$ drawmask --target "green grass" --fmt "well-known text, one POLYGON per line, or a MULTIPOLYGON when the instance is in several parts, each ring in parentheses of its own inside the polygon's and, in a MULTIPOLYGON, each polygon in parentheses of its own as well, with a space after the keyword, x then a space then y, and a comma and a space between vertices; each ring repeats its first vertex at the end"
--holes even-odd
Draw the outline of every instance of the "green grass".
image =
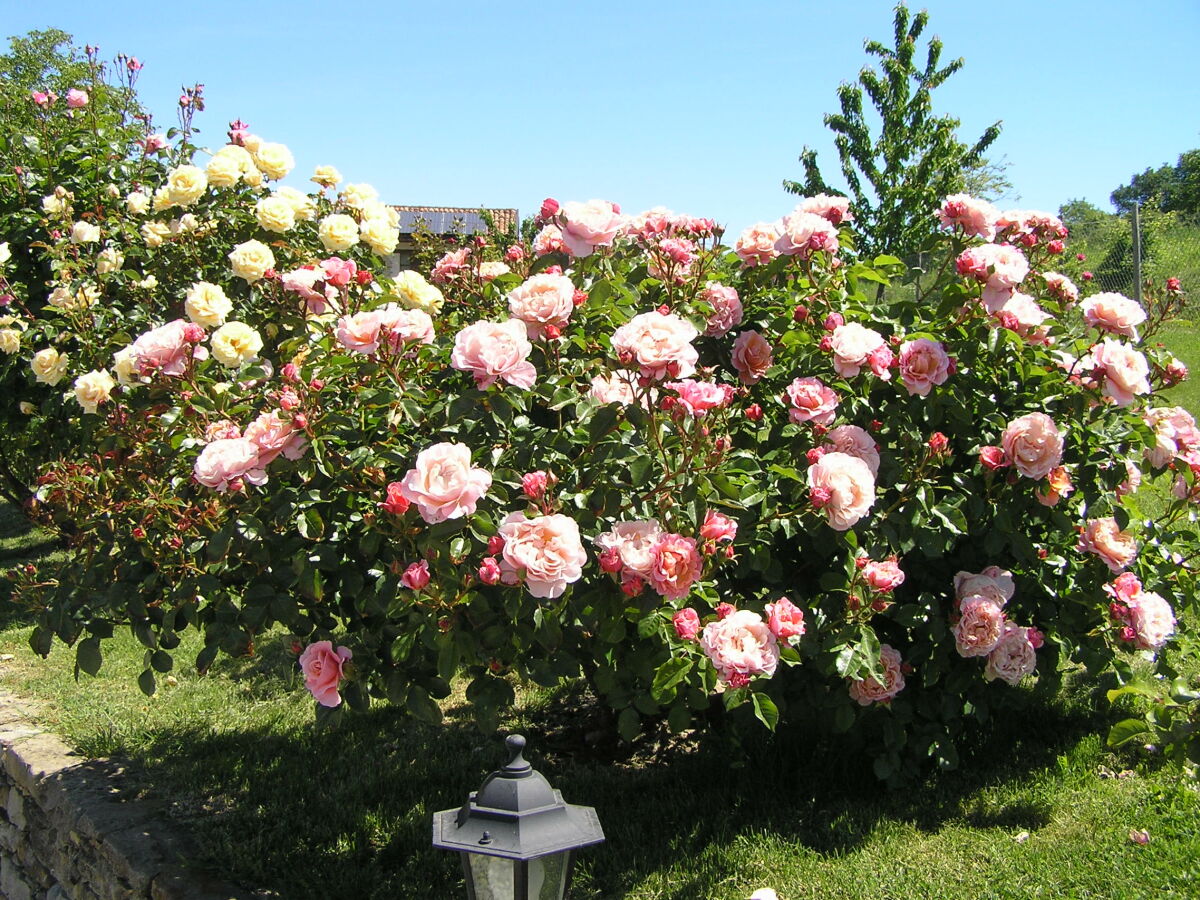
MULTIPOLYGON (((1036 701, 979 734, 959 771, 934 775, 904 791, 887 792, 851 744, 797 731, 750 735, 739 749, 718 733, 630 756, 587 744, 591 706, 586 696, 528 690, 503 729, 527 734, 533 761, 571 801, 596 806, 608 842, 584 852, 574 897, 741 900, 757 887, 772 886, 784 900, 806 897, 1200 897, 1200 803, 1195 786, 1140 750, 1113 754, 1100 737, 1117 716, 1080 683, 1052 702, 1036 701), (1138 847, 1127 838, 1131 828, 1148 829, 1152 842, 1138 847)), ((451 697, 441 729, 415 723, 387 707, 345 717, 339 727, 319 732, 285 635, 266 639, 252 660, 221 660, 206 677, 184 664, 200 647, 191 634, 175 654, 181 666, 151 699, 136 688, 144 651, 128 633, 110 641, 99 677, 74 679, 72 651, 57 645, 46 662, 27 650, 28 623, 0 614, 0 679, 5 687, 46 700, 40 716, 85 754, 124 759, 136 790, 168 802, 173 817, 194 831, 196 858, 250 888, 273 890, 283 897, 461 897, 459 866, 452 855, 430 849, 430 813, 458 805, 504 757, 500 739, 476 733, 461 697, 451 697)), ((28 528, 17 512, 0 506, 0 572, 50 549, 47 536, 28 528)), ((1200 411, 1200 340, 1188 324, 1173 324, 1161 336, 1198 376, 1173 390, 1169 401, 1200 411)))

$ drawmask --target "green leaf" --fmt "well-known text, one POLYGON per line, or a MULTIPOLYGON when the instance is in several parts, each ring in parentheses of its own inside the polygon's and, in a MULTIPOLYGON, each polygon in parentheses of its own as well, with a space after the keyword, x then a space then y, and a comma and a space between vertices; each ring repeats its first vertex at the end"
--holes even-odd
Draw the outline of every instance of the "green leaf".
POLYGON ((96 675, 100 669, 103 661, 98 638, 91 637, 80 641, 76 649, 76 663, 79 669, 92 676, 96 675))
POLYGON ((138 677, 137 682, 140 689, 146 696, 153 696, 156 690, 156 682, 153 670, 147 667, 138 677))
POLYGON ((777 706, 769 696, 762 693, 756 692, 751 695, 756 717, 771 731, 775 730, 780 715, 777 706))
POLYGON ((686 678, 693 666, 693 661, 688 657, 673 657, 657 668, 651 688, 651 694, 655 700, 661 703, 667 702, 673 694, 676 686, 686 678))
POLYGON ((173 657, 163 649, 153 651, 151 655, 150 665, 156 672, 167 673, 173 669, 173 657))
POLYGON ((442 712, 440 706, 432 699, 427 691, 418 685, 410 685, 405 705, 408 711, 417 719, 434 725, 442 723, 442 712))
POLYGON ((622 739, 628 742, 632 742, 641 733, 641 720, 636 710, 630 707, 623 710, 618 717, 618 732, 622 739))
POLYGON ((1128 743, 1138 737, 1149 732, 1149 727, 1143 719, 1127 718, 1113 725, 1108 734, 1107 739, 1108 746, 1115 748, 1128 743))
POLYGON ((668 714, 668 727, 672 733, 678 734, 686 730, 690 727, 692 720, 692 716, 686 702, 681 701, 672 706, 668 714))

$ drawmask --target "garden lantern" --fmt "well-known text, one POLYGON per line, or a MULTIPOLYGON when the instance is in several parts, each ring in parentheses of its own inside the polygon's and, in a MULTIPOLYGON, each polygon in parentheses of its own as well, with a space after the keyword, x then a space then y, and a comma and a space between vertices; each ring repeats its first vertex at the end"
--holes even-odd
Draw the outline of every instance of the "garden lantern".
POLYGON ((458 851, 462 858, 469 900, 562 900, 569 889, 575 850, 605 840, 594 808, 565 804, 561 795, 522 756, 527 741, 521 735, 511 735, 505 740, 510 759, 502 769, 492 773, 460 809, 450 809, 433 814, 433 847, 458 851))

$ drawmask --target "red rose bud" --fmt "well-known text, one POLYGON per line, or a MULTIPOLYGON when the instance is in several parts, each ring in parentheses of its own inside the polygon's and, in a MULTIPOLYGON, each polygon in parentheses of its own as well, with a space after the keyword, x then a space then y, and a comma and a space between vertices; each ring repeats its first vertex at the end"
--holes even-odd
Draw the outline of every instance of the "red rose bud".
POLYGON ((278 274, 276 270, 272 268, 267 268, 269 269, 264 270, 263 278, 266 280, 274 280, 278 278, 278 274))
POLYGON ((820 447, 810 449, 806 453, 806 458, 809 465, 814 465, 824 456, 826 451, 820 447))
POLYGON ((573 303, 575 307, 579 307, 586 303, 588 297, 588 293, 579 289, 575 289, 573 296, 573 303))
POLYGON ((556 325, 551 324, 545 326, 543 329, 543 333, 548 340, 558 340, 561 336, 561 329, 556 325))
POLYGON ((503 671, 503 666, 499 660, 493 658, 489 660, 488 666, 491 672, 495 673, 499 673, 503 671))
POLYGON ((948 364, 947 371, 949 375, 953 375, 957 373, 957 361, 956 357, 950 356, 948 359, 948 364))
POLYGON ((286 381, 294 384, 299 382, 300 378, 300 368, 293 362, 289 362, 281 369, 281 377, 286 381))
POLYGON ((664 303, 657 308, 657 312, 661 315, 665 316, 670 315, 671 309, 668 304, 664 303))
POLYGON ((527 473, 522 476, 522 489, 525 495, 530 499, 537 500, 544 496, 549 481, 549 477, 546 472, 540 470, 527 473))
POLYGON ((355 274, 355 281, 361 286, 365 286, 369 285, 374 281, 374 277, 370 271, 360 269, 355 274))
POLYGON ((750 683, 750 676, 745 673, 735 671, 729 675, 727 682, 730 688, 738 689, 747 687, 750 683))
POLYGON ((723 602, 718 604, 715 611, 718 619, 723 620, 737 610, 731 603, 723 602))
POLYGON ((1079 261, 1083 261, 1086 259, 1086 255, 1082 253, 1077 253, 1075 258, 1079 261))
POLYGON ((824 352, 828 352, 832 350, 832 335, 827 333, 821 339, 819 343, 819 349, 824 352))
POLYGON ((487 246, 487 241, 486 237, 482 236, 477 236, 473 238, 473 243, 475 247, 481 249, 487 246))
POLYGON ((1083 272, 1082 275, 1083 280, 1087 281, 1091 281, 1094 277, 1091 272, 1083 272))
POLYGON ((440 632, 444 633, 449 631, 451 627, 451 621, 449 617, 442 617, 438 619, 437 626, 440 632))
POLYGON ((132 529, 132 536, 137 540, 144 540, 146 536, 145 530, 141 526, 137 526, 132 529))
POLYGON ((983 466, 990 470, 996 470, 1007 467, 1010 463, 1002 447, 996 446, 985 446, 980 449, 980 461, 983 466))
POLYGON ((1040 649, 1044 643, 1044 634, 1038 629, 1032 626, 1027 628, 1026 633, 1026 637, 1035 650, 1040 649))
POLYGON ((506 260, 510 262, 516 262, 525 258, 525 249, 519 244, 509 245, 504 254, 506 260))
POLYGON ((855 558, 855 565, 857 569, 864 569, 871 561, 868 556, 859 556, 855 558))
POLYGON ((183 335, 186 342, 193 343, 197 343, 202 342, 205 338, 205 333, 202 327, 194 323, 188 323, 184 326, 183 335))
POLYGON ((616 547, 610 547, 603 550, 599 555, 599 564, 603 572, 614 574, 620 571, 623 566, 619 551, 616 547))
POLYGON ((487 548, 489 555, 494 556, 500 554, 504 548, 505 540, 501 535, 497 534, 488 538, 487 548))
POLYGON ((811 488, 809 493, 812 506, 817 509, 822 509, 832 500, 832 494, 831 489, 821 486, 811 488))
POLYGON ((873 419, 869 424, 872 431, 877 431, 881 430, 883 426, 883 422, 877 419, 873 419))
POLYGON ((172 536, 168 542, 172 548, 177 550, 183 547, 183 543, 182 539, 178 536, 172 536))
POLYGON ((629 597, 634 597, 641 593, 644 587, 644 581, 637 575, 631 571, 626 571, 620 585, 622 593, 629 597))
POLYGON ((936 432, 929 438, 928 445, 932 453, 943 453, 948 447, 948 440, 947 436, 940 432, 936 432))
POLYGON ((814 424, 812 428, 814 435, 818 437, 822 437, 826 435, 829 430, 828 426, 820 424, 814 424))
POLYGON ((1035 246, 1037 242, 1037 236, 1031 233, 1026 233, 1021 235, 1017 238, 1018 242, 1027 248, 1035 246))
POLYGON ((732 442, 728 436, 723 435, 716 438, 714 442, 714 448, 717 453, 722 453, 730 449, 732 442))
POLYGON ((409 564, 401 578, 401 582, 405 587, 418 592, 428 586, 430 579, 428 561, 422 560, 409 564))
POLYGON ((545 274, 553 274, 560 275, 564 272, 560 265, 552 265, 547 267, 543 270, 545 274))
POLYGON ((292 424, 297 428, 303 429, 307 427, 308 424, 306 415, 301 412, 294 415, 292 419, 292 424))
POLYGON ((543 221, 547 221, 553 218, 559 211, 560 205, 556 199, 547 197, 543 201, 538 214, 538 218, 543 221))
POLYGON ((1064 250, 1065 246, 1063 240, 1053 239, 1047 245, 1047 249, 1049 253, 1054 255, 1061 254, 1064 250))
POLYGON ((495 585, 501 580, 501 570, 498 561, 493 557, 487 557, 482 562, 479 568, 478 573, 479 579, 484 583, 490 585, 495 585))
POLYGON ((1166 280, 1165 287, 1168 292, 1176 293, 1181 291, 1181 282, 1179 278, 1175 277, 1168 277, 1166 280))
POLYGON ((794 308, 793 315, 794 322, 803 323, 809 318, 809 308, 803 304, 799 304, 794 308))
POLYGON ((309 388, 314 391, 318 391, 322 390, 326 383, 323 380, 314 378, 309 383, 309 388))
POLYGON ((840 313, 834 312, 827 316, 823 323, 824 330, 831 332, 844 324, 844 318, 840 313))
POLYGON ((386 499, 381 503, 381 507, 385 512, 395 515, 403 515, 410 507, 410 501, 406 498, 402 492, 402 486, 400 482, 392 482, 387 486, 386 493, 386 499))
POLYGON ((762 408, 759 404, 755 403, 745 409, 745 416, 752 421, 757 422, 761 420, 764 414, 762 408))
POLYGON ((697 639, 701 626, 698 614, 694 609, 686 608, 676 612, 673 617, 673 623, 678 637, 683 640, 693 641, 697 639))

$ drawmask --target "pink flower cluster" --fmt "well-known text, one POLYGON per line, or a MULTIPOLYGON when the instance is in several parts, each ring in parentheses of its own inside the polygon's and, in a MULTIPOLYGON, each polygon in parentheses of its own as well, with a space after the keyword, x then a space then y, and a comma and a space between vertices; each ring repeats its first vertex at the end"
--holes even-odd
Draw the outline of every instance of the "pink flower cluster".
POLYGON ((574 257, 585 257, 591 254, 597 246, 611 246, 615 237, 620 233, 627 219, 621 215, 619 205, 601 200, 592 200, 585 203, 572 201, 562 204, 558 211, 556 222, 561 230, 564 247, 574 257))
POLYGON ((1131 406, 1136 396, 1150 394, 1149 365, 1144 355, 1126 344, 1111 338, 1107 338, 1091 348, 1090 352, 1079 360, 1078 366, 1085 386, 1098 388, 1117 405, 1123 407, 1131 406))
POLYGON ((1067 307, 1074 305, 1079 300, 1079 291, 1075 284, 1065 275, 1054 272, 1048 272, 1043 275, 1049 293, 1067 307))
POLYGON ((582 545, 577 523, 566 515, 556 514, 528 517, 523 512, 515 512, 506 517, 499 529, 499 535, 503 542, 503 554, 500 564, 503 581, 510 584, 523 580, 530 594, 537 598, 556 598, 562 596, 568 585, 582 578, 582 567, 587 563, 587 555, 582 545))
POLYGON ((1200 454, 1200 432, 1192 415, 1182 407, 1153 407, 1144 414, 1144 420, 1155 432, 1155 447, 1146 449, 1145 456, 1152 467, 1159 468, 1168 465, 1173 459, 1178 458, 1189 461, 1200 454))
POLYGON ((891 378, 890 368, 894 361, 894 354, 882 334, 857 323, 840 324, 833 329, 829 345, 834 355, 833 363, 835 370, 842 378, 856 377, 863 367, 869 367, 876 376, 887 381, 891 378))
POLYGON ((472 250, 467 246, 448 252, 436 261, 431 273, 430 282, 437 284, 444 284, 458 279, 470 266, 469 256, 472 250))
POLYGON ((711 336, 723 336, 743 320, 743 307, 736 289, 710 281, 700 293, 698 299, 712 307, 712 312, 706 320, 705 334, 711 336))
POLYGON ((869 432, 859 426, 851 425, 843 425, 831 429, 826 435, 826 442, 820 449, 820 455, 831 452, 843 453, 861 459, 867 466, 873 478, 877 476, 880 462, 879 447, 869 432))
MULTIPOLYGON (((696 418, 704 417, 710 410, 726 408, 735 396, 735 389, 729 385, 687 379, 682 381, 664 383, 663 387, 677 393, 677 398, 666 398, 673 400, 669 408, 681 415, 696 418)), ((663 406, 667 407, 667 399, 663 400, 663 406)))
POLYGON ((1036 651, 1043 643, 1042 633, 1035 628, 1016 625, 1007 619, 1003 608, 1015 593, 1011 573, 996 566, 989 566, 979 573, 959 572, 954 579, 958 618, 952 628, 958 653, 965 658, 986 657, 985 678, 990 681, 998 678, 1015 685, 1036 667, 1036 651))
POLYGON ((192 359, 204 360, 208 354, 207 349, 198 345, 205 337, 204 329, 180 318, 141 334, 130 346, 130 357, 136 370, 144 377, 160 374, 171 376, 183 375, 192 359))
POLYGON ((394 303, 375 310, 359 312, 351 316, 342 316, 337 322, 336 337, 345 349, 361 354, 374 354, 384 343, 393 353, 403 351, 405 344, 432 344, 435 336, 433 322, 428 313, 418 309, 404 309, 394 303))
POLYGON ((773 677, 779 662, 780 654, 777 637, 759 614, 749 610, 736 610, 706 625, 700 638, 700 647, 715 667, 722 682, 733 688, 745 687, 754 676, 773 677))
POLYGON ((958 274, 983 284, 982 300, 989 313, 997 313, 1029 273, 1029 263, 1019 250, 1009 245, 989 243, 964 250, 956 260, 958 274))
POLYGON ((875 500, 875 479, 868 464, 858 457, 837 451, 825 453, 808 468, 807 478, 810 499, 814 507, 823 510, 831 527, 839 531, 847 531, 866 515, 875 500))
POLYGON ((332 309, 336 311, 342 308, 341 294, 352 281, 358 281, 359 275, 356 263, 352 260, 345 260, 338 257, 331 257, 321 261, 319 265, 306 265, 281 275, 280 283, 286 291, 296 294, 305 301, 307 312, 312 315, 321 315, 332 309))
POLYGON ((695 539, 664 531, 656 519, 617 522, 612 529, 597 536, 594 541, 600 550, 599 559, 601 569, 617 577, 625 593, 634 597, 648 583, 655 592, 668 599, 677 600, 687 596, 704 571, 704 553, 715 553, 718 542, 731 543, 736 535, 737 523, 729 518, 710 509, 699 531, 701 546, 695 539))
POLYGON ((994 240, 999 212, 990 202, 964 194, 956 194, 946 197, 936 214, 941 227, 948 229, 961 229, 965 235, 979 237, 987 241, 994 240))
POLYGON ((1143 650, 1154 651, 1160 649, 1174 633, 1176 621, 1169 603, 1157 593, 1144 591, 1140 582, 1133 574, 1128 572, 1118 576, 1112 583, 1105 585, 1104 589, 1113 599, 1110 605, 1110 614, 1119 627, 1118 635, 1120 639, 1143 650))
POLYGON ((744 230, 735 243, 735 253, 746 267, 765 265, 781 254, 775 247, 782 234, 778 223, 760 222, 750 226, 744 230))
POLYGON ((1014 209, 1004 211, 997 217, 995 224, 997 237, 1025 247, 1033 247, 1040 243, 1045 243, 1052 253, 1062 252, 1062 240, 1068 236, 1068 230, 1057 216, 1043 211, 1014 209))
POLYGON ((235 423, 225 420, 210 425, 206 432, 206 444, 193 466, 193 476, 198 483, 222 493, 242 490, 246 484, 261 485, 267 481, 266 467, 281 455, 290 460, 301 459, 307 448, 307 438, 301 425, 302 415, 282 416, 278 410, 261 413, 241 434, 235 423))
POLYGON ((622 230, 623 234, 641 243, 649 245, 661 240, 679 237, 701 239, 711 236, 715 229, 714 220, 707 218, 699 218, 675 213, 664 207, 655 207, 628 219, 622 230))
POLYGON ((804 210, 802 204, 782 219, 779 228, 779 235, 773 246, 777 254, 807 259, 815 252, 822 251, 836 254, 839 245, 837 228, 824 216, 804 210))
POLYGON ((884 677, 883 684, 873 677, 850 680, 849 693, 852 699, 862 706, 866 706, 876 703, 889 703, 905 686, 902 658, 899 652, 887 644, 880 644, 880 664, 884 677))
POLYGON ((696 328, 674 313, 656 311, 637 315, 628 323, 617 328, 611 339, 612 346, 622 364, 638 366, 644 378, 648 380, 661 380, 667 377, 677 378, 690 376, 695 372, 698 353, 691 343, 699 334, 696 328))
POLYGON ((553 329, 560 329, 566 325, 574 309, 574 286, 569 277, 561 274, 540 273, 531 277, 508 295, 509 314, 525 323, 528 339, 533 340, 540 339, 553 329))

